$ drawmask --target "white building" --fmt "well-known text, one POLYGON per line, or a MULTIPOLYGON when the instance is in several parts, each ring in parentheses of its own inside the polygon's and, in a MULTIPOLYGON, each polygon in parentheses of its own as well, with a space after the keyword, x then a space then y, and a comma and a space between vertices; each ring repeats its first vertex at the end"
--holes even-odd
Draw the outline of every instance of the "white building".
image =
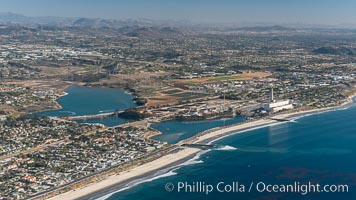
POLYGON ((284 110, 293 109, 293 106, 290 100, 285 100, 275 101, 274 99, 273 92, 273 88, 271 88, 270 101, 270 103, 263 104, 263 106, 262 106, 266 111, 271 112, 276 112, 284 110))
POLYGON ((276 112, 289 109, 293 109, 293 105, 291 104, 290 100, 280 100, 282 101, 278 101, 265 104, 263 106, 264 109, 269 112, 276 112))
POLYGON ((0 121, 5 121, 7 117, 5 116, 7 115, 0 115, 0 121))

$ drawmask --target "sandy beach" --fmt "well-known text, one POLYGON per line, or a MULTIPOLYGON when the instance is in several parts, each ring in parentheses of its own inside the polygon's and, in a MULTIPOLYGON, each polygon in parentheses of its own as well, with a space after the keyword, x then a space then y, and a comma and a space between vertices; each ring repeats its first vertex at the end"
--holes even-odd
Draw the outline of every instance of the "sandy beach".
POLYGON ((148 172, 152 172, 162 168, 163 167, 170 165, 170 164, 181 160, 194 155, 202 150, 198 149, 190 148, 186 148, 181 151, 172 154, 166 155, 151 162, 144 164, 133 169, 132 170, 123 172, 118 175, 112 176, 104 180, 87 186, 80 189, 71 191, 57 196, 49 199, 54 200, 60 200, 67 199, 65 200, 77 199, 82 197, 93 192, 101 190, 111 186, 118 183, 128 180, 132 178, 137 177, 148 172))
MULTIPOLYGON (((153 172, 170 165, 170 164, 178 161, 183 160, 196 154, 202 150, 194 148, 189 148, 185 147, 182 151, 164 156, 153 161, 137 167, 129 171, 125 171, 118 175, 112 176, 102 181, 88 185, 88 186, 75 190, 70 191, 66 193, 61 194, 49 199, 52 200, 60 200, 64 199, 68 200, 77 199, 81 198, 91 193, 97 192, 119 183, 126 181, 133 178, 138 177, 149 172, 153 172)), ((277 121, 269 119, 262 119, 250 122, 233 126, 219 130, 211 132, 195 138, 189 142, 194 143, 206 142, 207 140, 211 140, 215 138, 219 138, 226 135, 240 131, 272 124, 278 123, 277 121)), ((285 114, 283 117, 287 117, 285 114)))
MULTIPOLYGON (((202 150, 193 148, 189 148, 185 147, 184 150, 179 151, 168 155, 166 155, 151 162, 144 164, 133 169, 132 170, 123 172, 118 175, 112 176, 100 182, 94 183, 82 188, 64 193, 55 197, 51 198, 51 200, 59 200, 64 199, 68 200, 75 199, 79 199, 89 194, 96 192, 96 193, 107 188, 122 182, 139 177, 150 172, 153 172, 163 168, 169 166, 173 163, 176 163, 182 160, 186 159, 195 155, 202 150)), ((281 122, 274 119, 286 119, 303 115, 315 113, 324 112, 329 110, 333 110, 338 108, 344 106, 352 101, 351 97, 348 101, 337 107, 317 109, 294 112, 277 115, 272 119, 266 118, 235 125, 232 125, 228 127, 224 127, 216 128, 203 134, 194 137, 184 141, 179 142, 177 145, 189 142, 190 143, 210 143, 223 137, 228 136, 232 134, 238 134, 254 129, 272 125, 279 123, 284 123, 286 122, 281 122)))

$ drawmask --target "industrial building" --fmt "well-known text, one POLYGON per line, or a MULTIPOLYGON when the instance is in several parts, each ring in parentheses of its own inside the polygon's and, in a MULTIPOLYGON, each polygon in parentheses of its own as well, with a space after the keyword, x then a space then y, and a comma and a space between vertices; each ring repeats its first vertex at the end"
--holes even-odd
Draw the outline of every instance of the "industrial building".
POLYGON ((293 109, 293 106, 290 100, 283 100, 275 101, 274 99, 273 92, 273 88, 271 88, 270 101, 269 103, 263 104, 262 108, 269 112, 278 112, 284 110, 293 109))

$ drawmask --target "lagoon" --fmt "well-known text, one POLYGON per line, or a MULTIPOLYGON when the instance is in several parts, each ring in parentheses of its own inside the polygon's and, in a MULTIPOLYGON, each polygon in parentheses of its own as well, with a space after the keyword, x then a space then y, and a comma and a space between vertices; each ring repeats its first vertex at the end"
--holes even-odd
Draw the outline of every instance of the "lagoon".
POLYGON ((152 124, 151 127, 163 133, 163 134, 152 137, 152 139, 158 140, 164 142, 171 144, 173 144, 185 139, 189 138, 199 133, 212 128, 218 127, 222 127, 228 125, 235 124, 239 122, 243 122, 245 119, 242 117, 234 117, 236 118, 217 119, 213 120, 199 121, 166 121, 158 123, 152 124))
MULTIPOLYGON (((57 110, 51 110, 32 114, 32 116, 53 116, 57 117, 66 116, 77 116, 98 114, 112 112, 116 110, 122 110, 133 107, 137 106, 133 101, 134 96, 125 92, 125 91, 121 89, 103 88, 96 88, 74 85, 69 87, 64 91, 68 94, 61 97, 56 101, 60 104, 62 108, 57 110)), ((125 123, 127 120, 115 117, 107 117, 109 118, 97 119, 78 120, 78 122, 83 123, 101 123, 107 126, 113 126, 125 123)))

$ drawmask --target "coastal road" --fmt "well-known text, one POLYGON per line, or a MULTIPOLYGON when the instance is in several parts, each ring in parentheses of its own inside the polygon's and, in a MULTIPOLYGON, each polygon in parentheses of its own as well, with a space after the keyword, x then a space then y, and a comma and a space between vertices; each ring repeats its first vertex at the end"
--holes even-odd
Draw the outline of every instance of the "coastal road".
POLYGON ((17 152, 6 155, 0 157, 0 161, 10 158, 18 156, 18 155, 32 153, 38 151, 44 150, 44 149, 52 146, 56 146, 62 144, 64 144, 70 142, 66 139, 62 140, 60 140, 52 143, 40 145, 33 148, 32 148, 17 152))
MULTIPOLYGON (((28 197, 29 200, 46 199, 57 195, 59 194, 53 195, 53 193, 59 192, 65 188, 69 187, 73 189, 73 187, 75 188, 77 184, 87 185, 88 183, 103 180, 103 177, 109 177, 114 175, 105 175, 105 173, 109 173, 113 171, 114 171, 120 167, 121 167, 125 168, 121 171, 126 171, 131 169, 129 168, 135 166, 139 163, 142 164, 142 162, 147 163, 148 163, 172 152, 177 148, 181 148, 174 145, 173 145, 165 149, 150 153, 150 154, 139 157, 132 161, 128 161, 108 168, 83 177, 71 182, 65 184, 60 186, 61 187, 51 189, 43 192, 41 192, 33 196, 28 197), (101 178, 97 178, 98 174, 101 178)), ((83 198, 86 199, 88 198, 83 198)))
POLYGON ((116 115, 117 114, 124 112, 125 111, 118 111, 114 112, 104 113, 99 114, 87 115, 77 116, 73 116, 65 117, 65 119, 74 121, 72 120, 88 119, 103 118, 116 115))
MULTIPOLYGON (((10 158, 15 157, 22 154, 27 154, 32 153, 38 151, 40 151, 52 146, 57 146, 61 144, 66 144, 70 142, 69 138, 65 138, 51 143, 44 144, 28 149, 21 151, 20 151, 6 155, 0 157, 0 161, 10 158)), ((97 129, 96 129, 92 131, 86 132, 88 133, 84 133, 81 135, 89 135, 95 133, 96 133, 96 131, 102 132, 103 131, 108 128, 106 126, 105 128, 97 129)))

